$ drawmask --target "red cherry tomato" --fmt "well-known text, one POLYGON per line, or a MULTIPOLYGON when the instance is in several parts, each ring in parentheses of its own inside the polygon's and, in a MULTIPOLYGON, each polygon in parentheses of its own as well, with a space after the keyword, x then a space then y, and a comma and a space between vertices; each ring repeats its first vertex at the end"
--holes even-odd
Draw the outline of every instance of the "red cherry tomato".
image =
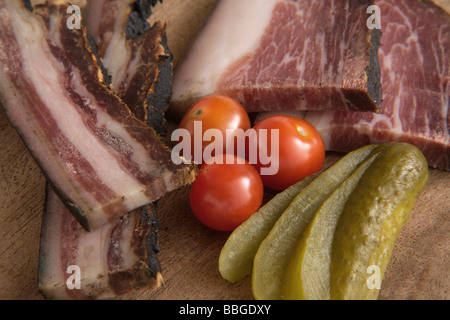
MULTIPOLYGON (((269 188, 280 191, 315 173, 320 171, 323 165, 325 157, 325 146, 322 138, 318 132, 311 124, 304 120, 295 117, 287 116, 272 116, 261 121, 254 126, 259 138, 263 129, 266 129, 267 135, 267 142, 258 142, 258 162, 255 166, 261 174, 261 168, 270 167, 270 164, 262 164, 260 154, 261 150, 265 154, 272 155, 272 149, 278 145, 279 149, 278 164, 278 171, 272 175, 262 175, 264 185, 269 188), (271 129, 279 129, 279 141, 271 141, 271 129)), ((276 162, 276 159, 271 160, 276 162)))
POLYGON ((192 211, 199 221, 208 227, 215 230, 222 231, 232 231, 245 221, 260 208, 263 200, 264 190, 263 183, 255 167, 243 159, 232 155, 220 155, 210 159, 209 164, 205 163, 201 168, 196 179, 191 188, 190 197, 190 203, 192 211), (238 159, 244 162, 244 164, 238 164, 238 159), (218 159, 222 159, 222 164, 217 163, 218 159))
MULTIPOLYGON (((201 99, 194 104, 187 112, 181 122, 179 128, 187 129, 191 135, 191 140, 192 144, 191 155, 183 155, 187 158, 193 159, 194 153, 194 145, 195 141, 202 141, 202 156, 204 149, 213 141, 203 141, 204 132, 210 129, 215 129, 219 130, 223 138, 223 150, 216 155, 226 153, 226 145, 233 141, 228 141, 226 133, 227 129, 234 131, 240 129, 246 131, 251 128, 251 123, 248 115, 244 108, 239 103, 233 99, 222 95, 213 95, 201 99), (194 125, 196 121, 200 121, 202 125, 201 137, 195 137, 194 125)), ((206 160, 202 157, 201 164, 206 160)), ((232 151, 236 153, 236 148, 232 151)))

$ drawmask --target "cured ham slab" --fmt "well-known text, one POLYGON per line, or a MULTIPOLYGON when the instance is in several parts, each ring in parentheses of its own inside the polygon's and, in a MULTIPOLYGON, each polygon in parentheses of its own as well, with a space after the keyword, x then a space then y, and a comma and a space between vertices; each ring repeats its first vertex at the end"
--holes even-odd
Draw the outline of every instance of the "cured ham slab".
POLYGON ((98 48, 98 54, 102 59, 103 64, 111 78, 111 86, 115 93, 120 96, 131 109, 135 116, 146 121, 159 132, 163 131, 164 117, 172 92, 172 56, 167 45, 165 26, 160 20, 150 26, 146 20, 151 13, 151 7, 158 1, 114 0, 89 0, 87 4, 85 21, 88 31, 94 39, 98 48))
POLYGON ((429 1, 397 0, 377 0, 376 3, 382 12, 381 29, 383 35, 379 55, 382 75, 383 97, 382 110, 381 114, 352 112, 307 112, 305 119, 315 125, 323 137, 328 150, 347 152, 366 144, 393 141, 407 142, 415 145, 421 149, 426 157, 430 166, 444 170, 450 171, 450 152, 449 143, 450 117, 449 113, 450 79, 450 15, 429 1))
POLYGON ((162 283, 161 269, 157 255, 158 251, 157 236, 158 221, 154 209, 154 205, 145 206, 91 232, 85 231, 74 218, 54 192, 50 189, 47 194, 46 208, 41 229, 42 234, 40 247, 39 270, 39 289, 47 299, 104 299, 127 293, 132 289, 151 288, 159 287, 162 283))
POLYGON ((194 100, 215 93, 225 94, 238 100, 249 112, 299 109, 304 110, 332 110, 377 111, 381 100, 380 76, 377 53, 380 37, 380 30, 367 28, 367 9, 374 1, 347 0, 337 1, 289 0, 220 0, 208 21, 184 59, 176 66, 174 77, 173 99, 170 110, 172 116, 179 119, 194 100))
POLYGON ((102 75, 95 56, 88 45, 85 29, 71 29, 67 27, 67 4, 63 1, 54 1, 52 6, 42 7, 35 14, 25 8, 21 2, 0 0, 0 67, 2 71, 0 78, 0 99, 11 122, 18 131, 54 189, 85 229, 92 230, 110 222, 125 214, 156 200, 168 192, 191 182, 195 177, 195 168, 183 165, 177 166, 172 162, 171 153, 154 130, 133 116, 127 105, 104 84, 102 75))

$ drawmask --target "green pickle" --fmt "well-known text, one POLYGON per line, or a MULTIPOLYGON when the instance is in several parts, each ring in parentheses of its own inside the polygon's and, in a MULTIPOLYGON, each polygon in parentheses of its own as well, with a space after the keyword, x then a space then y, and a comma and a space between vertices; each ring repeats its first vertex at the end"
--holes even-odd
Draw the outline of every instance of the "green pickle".
POLYGON ((293 185, 282 192, 279 193, 246 221, 233 231, 222 249, 219 259, 219 271, 224 279, 230 282, 236 282, 251 274, 253 266, 254 257, 261 243, 270 231, 278 219, 298 193, 312 181, 317 175, 317 173, 293 185))
POLYGON ((330 299, 330 277, 329 273, 331 261, 331 254, 334 231, 341 213, 347 200, 357 185, 360 179, 374 160, 382 154, 388 147, 387 145, 382 145, 373 150, 370 156, 362 163, 358 167, 323 203, 315 214, 313 219, 306 229, 297 245, 295 250, 285 271, 282 292, 282 298, 289 300, 325 300, 330 299))
POLYGON ((290 204, 277 221, 267 236, 261 243, 257 251, 254 259, 252 277, 252 289, 255 299, 273 300, 282 299, 282 285, 284 272, 291 256, 300 238, 315 214, 321 205, 354 171, 358 166, 368 158, 376 146, 366 146, 348 154, 331 167, 323 172, 307 186, 303 188, 290 204))
POLYGON ((332 247, 330 271, 330 298, 334 300, 372 300, 378 298, 379 288, 376 284, 381 282, 390 259, 395 242, 403 226, 407 220, 418 197, 425 187, 428 181, 429 174, 427 161, 421 151, 414 146, 404 143, 392 143, 390 147, 378 158, 373 162, 361 178, 357 186, 346 203, 336 227, 332 247))

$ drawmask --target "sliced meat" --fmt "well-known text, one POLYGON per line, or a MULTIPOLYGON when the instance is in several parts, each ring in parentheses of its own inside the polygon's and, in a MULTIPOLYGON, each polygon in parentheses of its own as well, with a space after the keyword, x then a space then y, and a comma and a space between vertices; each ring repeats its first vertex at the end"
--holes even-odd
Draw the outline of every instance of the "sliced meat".
POLYGON ((88 31, 94 39, 98 48, 98 53, 101 58, 105 68, 111 77, 111 86, 115 93, 120 96, 138 118, 144 119, 159 132, 163 130, 164 115, 168 107, 168 103, 172 93, 172 56, 166 42, 165 25, 159 21, 150 27, 146 20, 151 13, 151 7, 158 1, 114 0, 91 0, 87 2, 86 13, 86 24, 88 31))
POLYGON ((88 232, 83 229, 52 190, 48 189, 46 204, 41 230, 42 234, 41 239, 39 265, 39 289, 47 299, 101 299, 110 298, 127 293, 132 289, 151 288, 159 287, 162 283, 161 269, 157 255, 158 251, 157 236, 158 221, 154 209, 154 205, 145 206, 94 231, 88 232), (79 288, 73 286, 79 281, 79 288))
MULTIPOLYGON (((92 299, 111 298, 126 293, 132 289, 148 288, 153 289, 160 286, 162 280, 160 263, 157 254, 159 250, 157 236, 158 226, 156 203, 142 207, 115 221, 89 233, 82 229, 50 188, 48 193, 42 226, 40 259, 39 288, 45 297, 53 299, 92 299), (67 286, 66 282, 71 275, 67 273, 67 267, 74 265, 80 268, 82 279, 79 290, 67 286), (87 269, 88 275, 84 274, 87 269)), ((152 29, 145 27, 136 10, 129 15, 134 24, 127 24, 137 36, 147 33, 144 38, 132 43, 133 55, 139 54, 142 65, 138 68, 129 64, 123 68, 133 69, 134 78, 138 78, 136 68, 141 79, 148 71, 150 77, 143 82, 148 88, 159 79, 153 77, 155 72, 159 72, 158 65, 162 68, 171 61, 161 62, 158 43, 164 44, 165 36, 160 24, 152 29), (140 48, 138 53, 135 49, 140 48)), ((147 95, 153 96, 168 84, 163 81, 159 81, 153 93, 127 89, 123 98, 131 108, 136 117, 145 122, 147 115, 147 106, 145 102, 147 95)), ((164 127, 161 119, 156 119, 153 112, 152 122, 160 128, 164 127)), ((139 9, 142 14, 143 4, 140 0, 139 9)))
POLYGON ((0 78, 0 99, 10 120, 18 131, 54 189, 86 230, 93 230, 131 211, 154 201, 170 191, 192 182, 195 176, 195 167, 173 164, 171 153, 154 130, 133 116, 127 105, 104 84, 102 74, 96 60, 88 44, 85 30, 69 29, 65 23, 70 16, 66 13, 67 5, 54 5, 40 8, 39 14, 33 14, 19 1, 0 0, 0 67, 2 71, 0 78))
POLYGON ((401 0, 377 0, 376 4, 380 7, 382 15, 381 24, 383 36, 379 54, 382 75, 383 97, 382 111, 380 114, 351 112, 307 112, 306 119, 318 128, 324 138, 328 151, 349 151, 366 144, 390 141, 400 141, 414 144, 424 152, 430 166, 444 170, 450 171, 450 153, 449 142, 450 118, 449 114, 450 78, 450 15, 429 1, 401 0))
POLYGON ((225 94, 238 100, 249 112, 285 110, 332 110, 377 111, 381 100, 380 76, 377 55, 380 33, 377 29, 370 30, 367 26, 367 9, 373 1, 350 0, 334 1, 292 0, 220 0, 198 38, 182 61, 175 69, 171 115, 179 119, 193 101, 204 96, 216 93, 225 94))

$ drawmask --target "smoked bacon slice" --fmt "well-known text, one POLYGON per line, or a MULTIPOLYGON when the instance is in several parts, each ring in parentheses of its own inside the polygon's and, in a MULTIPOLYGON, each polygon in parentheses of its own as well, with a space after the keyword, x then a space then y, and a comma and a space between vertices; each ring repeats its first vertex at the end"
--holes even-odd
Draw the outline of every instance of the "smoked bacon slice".
POLYGON ((151 15, 152 7, 158 1, 114 0, 89 0, 86 7, 85 22, 88 31, 92 36, 98 48, 98 54, 111 78, 111 87, 117 95, 119 95, 137 117, 146 121, 158 132, 163 132, 164 116, 167 109, 172 92, 172 56, 167 44, 165 25, 157 20, 151 27, 146 19, 151 15))
POLYGON ((195 167, 172 163, 171 153, 154 130, 133 116, 127 105, 104 84, 103 77, 95 56, 89 47, 85 28, 71 30, 67 25, 67 2, 55 0, 51 6, 41 8, 37 14, 32 13, 19 1, 0 0, 0 67, 2 71, 0 78, 0 99, 11 122, 17 130, 54 189, 67 207, 86 230, 93 230, 157 199, 170 191, 192 182, 195 177, 195 167))
MULTIPOLYGON (((55 195, 51 188, 47 188, 47 201, 43 216, 42 227, 39 272, 39 287, 44 296, 51 299, 97 299, 112 298, 126 293, 132 289, 154 289, 160 286, 162 282, 161 268, 157 254, 159 250, 157 237, 158 225, 156 208, 157 204, 148 205, 134 211, 112 223, 103 226, 90 233, 83 230, 55 195), (72 288, 65 283, 72 275, 66 271, 72 264, 79 267, 81 279, 80 288, 72 288)), ((145 90, 127 90, 126 95, 128 104, 137 118, 143 121, 147 121, 146 105, 143 101, 147 95, 159 94, 160 87, 148 82, 161 80, 154 75, 161 60, 169 61, 161 58, 159 48, 163 45, 165 33, 163 28, 154 28, 144 27, 142 2, 137 11, 131 12, 127 28, 131 28, 135 34, 146 35, 138 40, 145 42, 137 55, 138 59, 136 63, 124 65, 124 71, 142 77, 149 75, 143 87, 148 83, 156 89, 152 92, 145 90)), ((106 16, 114 21, 121 18, 122 12, 113 10, 120 17, 115 17, 111 14, 98 16, 99 20, 106 16)), ((152 123, 157 124, 159 128, 163 127, 162 120, 152 113, 152 123)), ((127 45, 127 41, 122 41, 120 45, 127 45)), ((125 32, 125 24, 123 29, 120 33, 125 32)), ((115 49, 120 49, 119 43, 115 49)), ((104 73, 109 77, 105 68, 104 73)))
POLYGON ((133 289, 147 288, 151 289, 159 287, 162 283, 161 269, 157 254, 159 250, 157 240, 158 222, 154 204, 145 206, 91 232, 85 231, 79 224, 52 190, 48 189, 44 216, 42 224, 39 265, 39 289, 46 298, 50 299, 67 300, 105 299, 115 297, 126 293, 133 289))

